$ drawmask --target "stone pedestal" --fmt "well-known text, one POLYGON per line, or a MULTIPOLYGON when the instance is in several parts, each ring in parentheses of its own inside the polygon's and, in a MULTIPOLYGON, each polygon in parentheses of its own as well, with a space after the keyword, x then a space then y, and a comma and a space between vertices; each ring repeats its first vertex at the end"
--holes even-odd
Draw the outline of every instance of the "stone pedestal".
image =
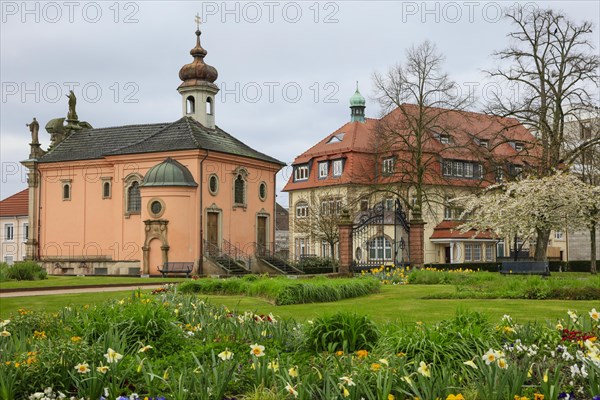
POLYGON ((46 152, 41 149, 41 145, 38 143, 30 143, 30 150, 29 159, 36 160, 43 156, 46 152))

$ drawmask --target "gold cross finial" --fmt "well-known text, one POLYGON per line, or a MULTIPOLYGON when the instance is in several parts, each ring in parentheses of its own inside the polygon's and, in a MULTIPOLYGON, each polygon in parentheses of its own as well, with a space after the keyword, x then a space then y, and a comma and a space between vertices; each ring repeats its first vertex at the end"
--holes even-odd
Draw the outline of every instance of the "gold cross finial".
POLYGON ((201 21, 199 13, 197 13, 195 17, 195 21, 197 25, 197 29, 199 30, 199 28, 201 21))

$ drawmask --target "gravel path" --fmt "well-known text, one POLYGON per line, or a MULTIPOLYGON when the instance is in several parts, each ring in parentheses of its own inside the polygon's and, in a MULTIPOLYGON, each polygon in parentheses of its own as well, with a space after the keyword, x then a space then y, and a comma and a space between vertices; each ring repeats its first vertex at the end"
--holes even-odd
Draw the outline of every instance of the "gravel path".
POLYGON ((154 289, 164 286, 161 284, 159 285, 151 285, 111 286, 89 288, 49 289, 10 292, 4 293, 0 292, 0 298, 33 296, 50 295, 81 293, 107 292, 116 291, 122 291, 135 290, 139 288, 146 289, 154 289))

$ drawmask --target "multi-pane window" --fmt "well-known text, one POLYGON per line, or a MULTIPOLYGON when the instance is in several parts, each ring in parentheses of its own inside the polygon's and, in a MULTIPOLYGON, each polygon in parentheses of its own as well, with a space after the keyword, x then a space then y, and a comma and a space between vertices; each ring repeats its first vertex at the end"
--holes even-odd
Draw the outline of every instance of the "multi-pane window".
POLYGON ((26 241, 29 239, 29 225, 28 223, 24 223, 23 226, 23 240, 26 241))
POLYGON ((394 173, 395 165, 395 161, 393 157, 391 157, 383 160, 382 165, 382 173, 385 175, 390 175, 394 173))
POLYGON ((479 141, 479 145, 482 147, 488 148, 489 146, 489 142, 488 140, 480 139, 479 141))
POLYGON ((308 216, 308 204, 304 202, 300 202, 302 203, 298 203, 296 207, 296 217, 299 218, 303 218, 308 216))
POLYGON ((386 198, 384 202, 385 209, 386 211, 390 211, 394 210, 394 199, 390 198, 386 198))
POLYGON ((326 258, 331 257, 330 246, 328 242, 326 241, 322 241, 321 244, 321 257, 326 258))
POLYGON ((522 173, 523 167, 519 165, 515 164, 511 164, 509 167, 509 172, 511 177, 516 177, 520 175, 522 173))
POLYGON ((367 199, 361 199, 360 202, 360 210, 363 211, 368 211, 369 205, 369 200, 367 199))
POLYGON ((464 161, 454 160, 443 160, 442 165, 442 172, 444 176, 455 177, 462 177, 469 178, 480 179, 482 175, 482 170, 481 165, 477 163, 464 161))
POLYGON ((378 237, 368 241, 369 260, 392 260, 392 250, 390 241, 384 237, 378 237))
POLYGON ((447 220, 461 220, 461 216, 464 211, 464 209, 459 207, 453 207, 451 201, 450 197, 446 197, 446 200, 444 210, 444 219, 447 220))
POLYGON ((339 199, 326 199, 321 201, 321 211, 323 215, 337 215, 340 213, 341 209, 341 200, 339 199))
POLYGON ((520 142, 513 142, 511 143, 513 147, 516 151, 522 151, 524 148, 524 143, 520 142))
POLYGON ((555 239, 558 240, 562 240, 563 238, 563 232, 561 231, 556 231, 555 234, 555 239))
POLYGON ((580 139, 587 140, 587 139, 591 139, 592 135, 592 127, 589 125, 581 123, 580 126, 580 139))
POLYGON ((473 245, 469 243, 465 243, 464 247, 465 249, 465 262, 469 262, 473 260, 473 245))
POLYGON ((102 184, 102 198, 105 199, 109 199, 111 196, 111 182, 107 180, 104 180, 102 184))
POLYGON ((481 244, 473 244, 473 261, 481 261, 482 251, 482 249, 481 244))
POLYGON ((493 256, 493 247, 492 245, 488 243, 485 247, 485 255, 486 261, 494 261, 493 256))
POLYGON ((303 165, 301 166, 296 166, 294 172, 294 177, 295 181, 307 180, 309 175, 308 167, 307 165, 303 165))
POLYGON ((234 185, 234 203, 237 205, 244 205, 246 196, 245 197, 246 187, 246 183, 242 175, 243 174, 238 174, 235 180, 234 185))
POLYGON ((296 255, 297 257, 301 257, 308 254, 309 240, 308 238, 296 238, 295 241, 296 255))
POLYGON ((504 172, 502 166, 497 166, 496 169, 496 182, 500 183, 501 182, 503 181, 504 177, 504 172))
POLYGON ((63 182, 62 193, 62 199, 65 200, 71 200, 71 185, 70 181, 68 182, 63 182))
POLYGON ((319 174, 319 178, 326 178, 328 175, 328 162, 320 162, 318 165, 319 174))
POLYGON ((443 144, 447 144, 451 143, 451 140, 450 135, 446 134, 441 134, 438 136, 438 140, 443 144))
POLYGON ((333 163, 333 175, 334 177, 338 177, 342 175, 343 167, 343 160, 339 159, 340 160, 334 160, 333 163))
POLYGON ((131 213, 132 212, 139 212, 141 209, 141 197, 139 185, 138 181, 134 181, 127 189, 127 211, 131 213))
POLYGON ((497 243, 496 248, 497 256, 500 257, 504 257, 505 255, 505 245, 503 241, 497 243))
POLYGON ((4 236, 5 240, 10 241, 14 240, 14 228, 13 224, 5 224, 4 232, 5 234, 4 236))

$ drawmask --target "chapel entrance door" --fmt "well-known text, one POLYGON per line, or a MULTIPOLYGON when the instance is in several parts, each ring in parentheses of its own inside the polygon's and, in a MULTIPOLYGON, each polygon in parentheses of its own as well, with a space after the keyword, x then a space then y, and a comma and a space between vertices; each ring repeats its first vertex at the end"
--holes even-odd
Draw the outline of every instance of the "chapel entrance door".
POLYGON ((218 250, 220 249, 219 242, 219 213, 215 212, 207 212, 207 241, 209 245, 207 250, 210 255, 217 255, 218 250))
POLYGON ((257 247, 260 253, 267 250, 267 216, 257 216, 257 247))

